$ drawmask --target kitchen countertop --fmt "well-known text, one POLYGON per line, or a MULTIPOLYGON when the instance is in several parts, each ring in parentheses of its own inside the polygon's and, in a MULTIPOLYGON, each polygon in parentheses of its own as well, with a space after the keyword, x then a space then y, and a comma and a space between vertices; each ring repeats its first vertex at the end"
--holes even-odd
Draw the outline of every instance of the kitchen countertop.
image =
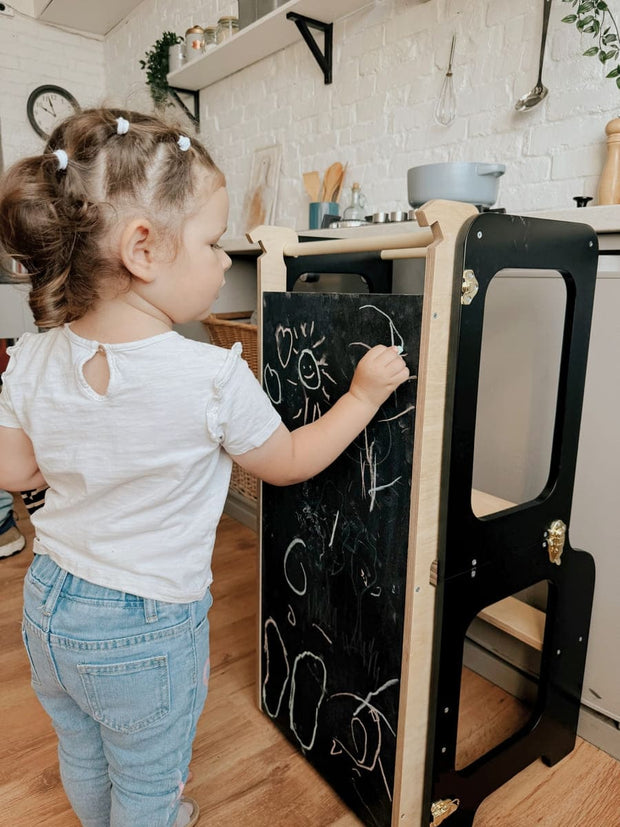
MULTIPOLYGON (((620 235, 620 205, 604 205, 581 208, 574 207, 563 209, 524 212, 518 214, 540 218, 587 223, 598 233, 601 251, 610 248, 620 249, 620 239, 605 238, 605 236, 620 235)), ((260 252, 259 245, 248 241, 245 237, 225 238, 222 244, 227 253, 239 255, 254 255, 260 252)), ((396 224, 370 225, 364 229, 364 236, 397 233, 415 232, 417 225, 409 221, 396 224)), ((305 237, 328 238, 351 238, 359 234, 359 228, 346 229, 298 230, 298 234, 305 237)))

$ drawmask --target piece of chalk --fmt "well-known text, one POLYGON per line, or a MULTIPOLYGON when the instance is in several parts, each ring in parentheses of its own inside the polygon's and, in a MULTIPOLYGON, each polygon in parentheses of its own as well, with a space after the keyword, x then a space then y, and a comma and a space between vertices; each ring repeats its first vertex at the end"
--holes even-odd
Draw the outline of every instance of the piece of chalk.
POLYGON ((398 354, 402 354, 403 352, 403 347, 399 345, 395 347, 398 354))

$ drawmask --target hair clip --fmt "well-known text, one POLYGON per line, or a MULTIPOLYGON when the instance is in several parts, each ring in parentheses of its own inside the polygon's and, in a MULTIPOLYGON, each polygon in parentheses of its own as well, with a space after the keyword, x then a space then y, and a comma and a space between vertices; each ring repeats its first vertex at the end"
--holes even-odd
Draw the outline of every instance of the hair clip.
POLYGON ((130 127, 129 121, 122 117, 118 117, 116 120, 117 126, 117 134, 122 135, 126 134, 129 130, 129 125, 130 127))
POLYGON ((58 171, 66 170, 68 165, 68 156, 65 150, 61 149, 53 150, 53 154, 56 156, 58 164, 58 171))
POLYGON ((190 138, 184 135, 180 135, 177 141, 179 148, 184 152, 188 150, 191 146, 191 142, 190 138))

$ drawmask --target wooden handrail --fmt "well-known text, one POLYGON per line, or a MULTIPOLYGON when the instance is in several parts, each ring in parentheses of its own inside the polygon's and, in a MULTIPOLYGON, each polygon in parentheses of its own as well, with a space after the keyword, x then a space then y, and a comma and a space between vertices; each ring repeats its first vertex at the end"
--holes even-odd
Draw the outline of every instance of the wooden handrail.
POLYGON ((372 236, 309 242, 290 243, 285 245, 282 252, 286 256, 294 257, 329 254, 380 251, 386 251, 407 248, 426 248, 433 240, 432 229, 424 228, 414 232, 404 234, 400 236, 372 236))

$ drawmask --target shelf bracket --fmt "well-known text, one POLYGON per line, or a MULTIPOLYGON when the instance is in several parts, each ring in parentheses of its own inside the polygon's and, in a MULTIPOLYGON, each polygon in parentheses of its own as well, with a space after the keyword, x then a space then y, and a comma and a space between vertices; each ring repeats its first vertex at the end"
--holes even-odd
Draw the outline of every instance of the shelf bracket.
POLYGON ((295 23, 323 73, 325 85, 332 84, 333 31, 333 23, 327 23, 293 12, 288 12, 286 16, 295 23), (312 28, 323 32, 324 36, 324 51, 322 52, 310 30, 312 28))
POLYGON ((199 130, 200 124, 199 91, 193 90, 189 90, 176 87, 169 87, 169 93, 177 105, 179 105, 188 117, 193 123, 196 129, 199 130), (193 99, 193 114, 190 110, 180 96, 179 93, 191 95, 193 99))

